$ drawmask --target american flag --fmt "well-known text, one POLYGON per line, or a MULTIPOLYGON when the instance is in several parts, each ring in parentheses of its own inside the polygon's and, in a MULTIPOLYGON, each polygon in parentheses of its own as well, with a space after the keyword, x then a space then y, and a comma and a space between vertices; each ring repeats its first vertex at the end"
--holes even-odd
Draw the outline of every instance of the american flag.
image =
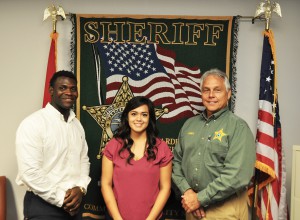
POLYGON ((286 195, 286 182, 285 159, 281 139, 281 128, 276 80, 276 67, 275 44, 273 34, 271 30, 264 32, 263 52, 262 57, 261 72, 260 85, 259 104, 258 119, 256 155, 257 159, 255 165, 258 170, 256 178, 259 191, 258 190, 257 212, 259 219, 274 220, 280 219, 285 220, 288 218, 287 212, 286 195))
POLYGON ((101 65, 104 65, 104 69, 106 78, 106 103, 112 103, 116 94, 120 87, 124 76, 129 78, 128 83, 134 96, 145 96, 151 99, 156 106, 160 105, 169 109, 169 113, 162 116, 160 120, 165 123, 175 121, 181 118, 196 115, 203 107, 199 88, 200 70, 198 67, 192 68, 176 62, 176 55, 173 51, 165 49, 156 44, 138 43, 116 43, 112 38, 110 43, 105 43, 97 42, 97 46, 101 59, 101 65))
POLYGON ((195 115, 204 110, 201 97, 200 88, 200 77, 201 79, 200 69, 197 67, 192 68, 188 67, 183 64, 176 61, 176 55, 173 51, 165 49, 161 47, 157 46, 156 50, 158 58, 164 67, 166 71, 170 77, 175 88, 175 102, 163 104, 163 107, 167 107, 170 111, 170 113, 163 116, 162 121, 167 122, 171 122, 174 117, 180 118, 185 117, 190 117, 195 115))

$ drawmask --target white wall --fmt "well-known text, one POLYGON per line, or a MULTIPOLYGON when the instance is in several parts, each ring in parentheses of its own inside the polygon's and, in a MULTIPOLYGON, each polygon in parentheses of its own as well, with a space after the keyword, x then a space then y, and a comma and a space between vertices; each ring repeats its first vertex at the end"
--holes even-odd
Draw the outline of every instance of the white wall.
MULTIPOLYGON (((63 6, 66 12, 79 13, 114 14, 139 14, 194 15, 237 15, 252 16, 260 0, 225 0, 112 0, 108 1, 94 0, 62 0, 58 1, 38 0, 0 0, 0 99, 1 103, 0 112, 0 138, 1 142, 0 153, 0 175, 6 175, 8 179, 7 193, 8 199, 8 220, 22 219, 22 205, 25 189, 17 186, 14 181, 17 171, 14 142, 17 126, 24 117, 41 107, 45 75, 50 42, 49 36, 53 27, 50 20, 42 22, 44 9, 52 4, 63 6)), ((288 203, 290 199, 290 188, 292 149, 292 144, 300 144, 300 116, 299 112, 300 106, 298 94, 300 94, 300 75, 297 70, 300 48, 299 37, 300 1, 296 0, 278 1, 282 8, 283 18, 281 19, 274 15, 271 26, 274 32, 277 50, 278 68, 278 85, 283 141, 286 155, 288 196, 288 203)), ((261 59, 264 23, 259 21, 254 23, 242 21, 240 26, 237 65, 238 75, 237 90, 236 113, 248 122, 255 135, 256 129, 259 82, 259 76, 261 59)), ((58 57, 58 69, 69 69, 69 42, 71 25, 69 21, 58 22, 57 30, 59 34, 58 57)))

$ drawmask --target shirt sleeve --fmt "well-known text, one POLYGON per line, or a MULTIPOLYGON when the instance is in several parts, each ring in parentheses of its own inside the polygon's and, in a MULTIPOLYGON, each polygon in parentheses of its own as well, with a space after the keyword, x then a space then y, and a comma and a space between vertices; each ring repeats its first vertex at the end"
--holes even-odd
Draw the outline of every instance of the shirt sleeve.
POLYGON ((88 146, 85 137, 85 133, 83 127, 82 130, 83 135, 82 143, 81 160, 81 170, 80 179, 78 183, 77 182, 77 186, 79 186, 84 187, 87 191, 88 184, 90 183, 91 179, 89 175, 90 171, 90 164, 88 154, 88 146))
POLYGON ((21 183, 25 185, 36 194, 48 202, 59 207, 62 206, 65 194, 65 190, 62 189, 55 185, 51 179, 42 167, 43 159, 43 144, 42 137, 43 135, 41 127, 42 125, 33 122, 29 120, 24 120, 20 125, 17 131, 16 136, 16 152, 19 171, 17 179, 19 184, 21 183))
POLYGON ((114 138, 110 140, 106 145, 102 153, 110 160, 113 161, 115 153, 119 153, 115 151, 119 150, 117 149, 118 143, 116 139, 114 138))
POLYGON ((161 143, 159 147, 161 148, 162 152, 162 157, 160 161, 160 167, 163 167, 169 164, 169 162, 173 159, 173 155, 172 152, 169 147, 165 142, 161 140, 161 143))
POLYGON ((191 188, 191 187, 186 180, 181 167, 182 167, 182 162, 183 152, 181 140, 180 136, 183 131, 183 129, 181 129, 178 140, 178 142, 175 146, 174 150, 173 151, 174 158, 173 159, 172 178, 173 181, 178 188, 182 194, 187 190, 191 188))
POLYGON ((255 144, 253 135, 246 122, 237 122, 237 124, 233 135, 229 139, 229 150, 225 159, 224 165, 220 171, 219 176, 204 189, 198 193, 198 199, 202 206, 207 206, 216 202, 223 200, 240 191, 245 190, 248 185, 250 180, 253 175, 255 159, 256 159, 255 148, 255 144))

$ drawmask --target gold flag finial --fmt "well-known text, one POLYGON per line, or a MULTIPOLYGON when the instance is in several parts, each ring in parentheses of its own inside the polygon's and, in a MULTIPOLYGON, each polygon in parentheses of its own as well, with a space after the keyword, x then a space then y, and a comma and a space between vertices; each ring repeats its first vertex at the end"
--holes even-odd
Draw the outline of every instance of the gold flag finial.
POLYGON ((56 8, 52 3, 52 6, 47 7, 44 11, 44 16, 43 21, 45 21, 50 15, 52 20, 53 26, 53 33, 56 33, 56 26, 57 20, 57 16, 60 16, 63 20, 66 19, 66 16, 64 11, 62 7, 60 6, 59 6, 56 8))
POLYGON ((270 0, 265 0, 265 1, 258 4, 255 14, 254 18, 259 17, 261 16, 265 18, 266 22, 265 29, 268 30, 269 30, 270 22, 272 15, 273 12, 277 14, 280 17, 282 17, 281 11, 281 7, 280 7, 279 3, 275 2, 271 2, 270 0))

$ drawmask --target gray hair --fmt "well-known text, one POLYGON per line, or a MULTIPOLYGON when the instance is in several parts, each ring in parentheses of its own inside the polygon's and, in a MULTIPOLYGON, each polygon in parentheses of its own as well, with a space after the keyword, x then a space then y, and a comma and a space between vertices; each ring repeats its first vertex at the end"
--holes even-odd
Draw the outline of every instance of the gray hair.
POLYGON ((202 89, 202 85, 204 81, 208 76, 212 75, 220 77, 224 79, 224 81, 225 87, 227 91, 231 90, 231 86, 228 78, 226 74, 227 73, 225 73, 218 69, 211 69, 207 71, 201 76, 200 81, 200 92, 202 89))

